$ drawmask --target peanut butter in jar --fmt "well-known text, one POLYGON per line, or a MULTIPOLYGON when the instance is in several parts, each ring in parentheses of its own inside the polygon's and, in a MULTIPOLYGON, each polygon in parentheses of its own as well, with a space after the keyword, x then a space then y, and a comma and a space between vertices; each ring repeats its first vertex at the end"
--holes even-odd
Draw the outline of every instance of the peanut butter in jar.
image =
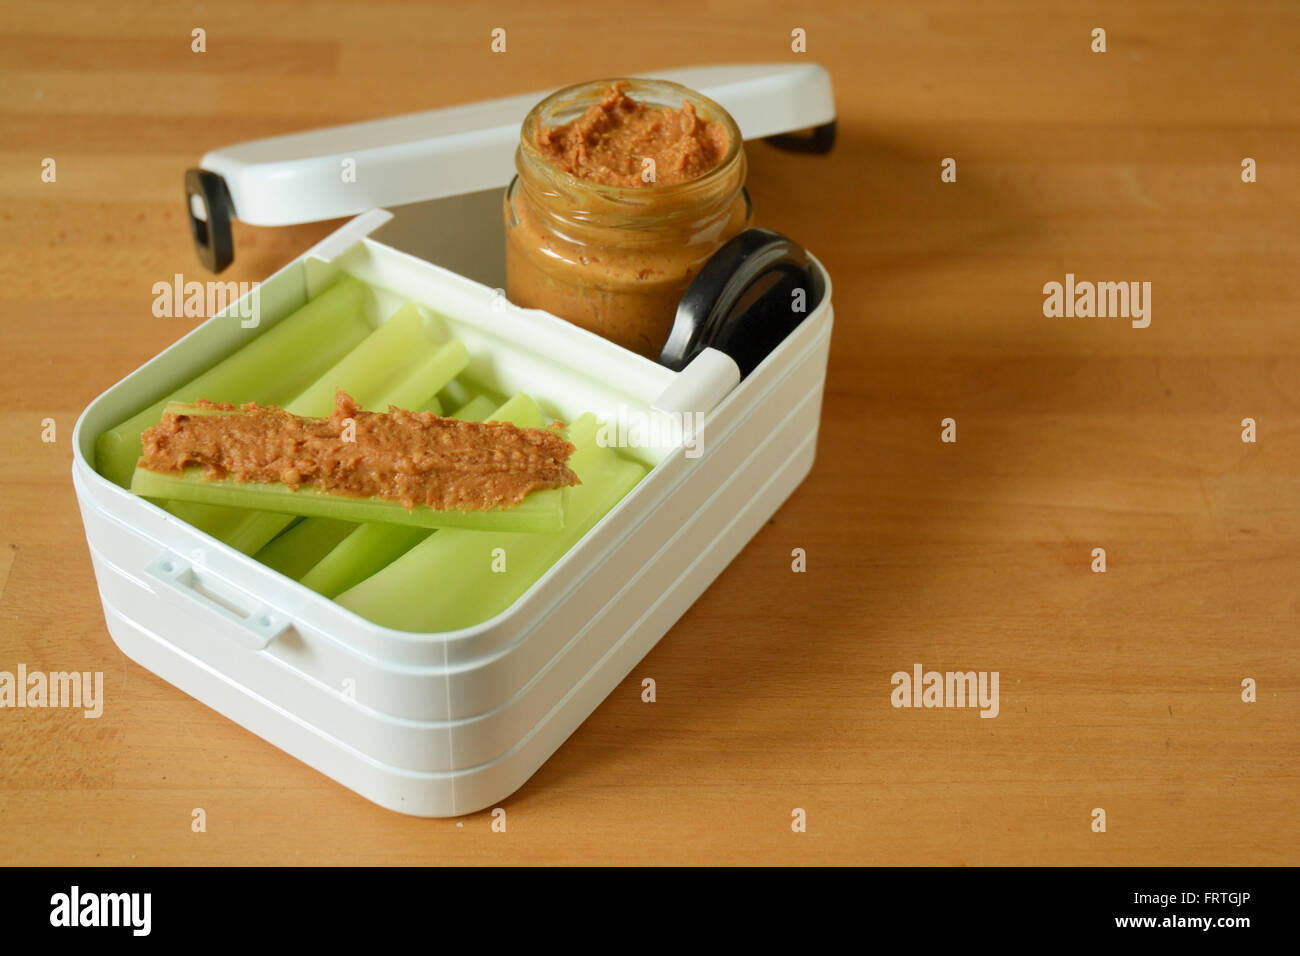
POLYGON ((539 103, 524 121, 516 160, 517 172, 505 196, 507 297, 518 306, 543 309, 647 357, 657 357, 666 340, 683 293, 710 255, 750 224, 752 213, 744 185, 746 167, 742 141, 734 120, 714 102, 682 86, 664 81, 626 79, 595 81, 561 90, 539 103))

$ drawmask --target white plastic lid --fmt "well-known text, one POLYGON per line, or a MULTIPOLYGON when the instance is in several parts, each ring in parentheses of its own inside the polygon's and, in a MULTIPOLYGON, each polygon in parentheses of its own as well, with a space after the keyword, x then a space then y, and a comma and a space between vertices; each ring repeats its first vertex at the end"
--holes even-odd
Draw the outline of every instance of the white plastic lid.
MULTIPOLYGON (((502 186, 514 175, 514 157, 523 118, 550 90, 506 98, 263 139, 214 150, 202 158, 202 171, 220 176, 228 193, 228 215, 253 225, 280 226, 354 215, 373 208, 398 205, 502 186)), ((694 89, 720 104, 735 119, 745 140, 832 124, 835 112, 829 73, 817 64, 749 64, 694 67, 633 75, 672 81, 694 89)), ((196 220, 208 221, 207 211, 191 197, 196 220)))

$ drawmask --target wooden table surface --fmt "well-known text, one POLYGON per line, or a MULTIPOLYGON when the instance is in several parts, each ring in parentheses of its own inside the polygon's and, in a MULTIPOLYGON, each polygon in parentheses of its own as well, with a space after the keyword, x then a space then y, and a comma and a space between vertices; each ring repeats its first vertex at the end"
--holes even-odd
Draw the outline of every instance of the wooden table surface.
MULTIPOLYGON (((460 10, 419 3, 49 3, 0 2, 0 317, 4 337, 0 411, 0 669, 104 671, 106 702, 97 721, 66 710, 0 710, 0 862, 88 864, 466 863, 1289 864, 1299 863, 1300 341, 1297 304, 1300 11, 1288 2, 1059 4, 686 2, 622 5, 610 23, 593 23, 590 6, 501 2, 460 10), (197 324, 152 316, 153 282, 206 277, 191 249, 180 178, 211 147, 277 133, 542 89, 593 77, 699 63, 803 60, 825 64, 835 81, 840 140, 825 159, 750 145, 750 187, 761 223, 803 240, 832 274, 836 315, 817 464, 808 480, 678 624, 505 808, 507 833, 493 833, 486 812, 455 820, 414 820, 377 808, 126 660, 106 631, 69 475, 73 422, 89 400, 197 324), (999 672, 1000 712, 892 707, 892 673, 924 669, 999 672), (1151 320, 1045 317, 1043 285, 1069 273, 1081 280, 1151 282, 1151 320), (507 53, 490 52, 490 30, 507 28, 507 53), (807 54, 790 52, 792 29, 807 31, 807 54), (657 681, 657 702, 640 701, 642 678, 657 681), (943 158, 956 159, 956 182, 940 181, 943 158), (792 572, 792 549, 806 549, 807 572, 792 572), (957 442, 941 442, 942 419, 955 420, 957 442), (1106 52, 1091 52, 1095 27, 1106 29, 1106 52), (1257 182, 1242 182, 1245 157, 1257 161, 1257 182), (43 158, 56 160, 56 182, 41 180, 43 158), (1256 421, 1257 441, 1242 442, 1243 418, 1256 421), (792 831, 793 809, 806 810, 807 832, 792 831), (1106 573, 1093 572, 1093 548, 1105 548, 1106 573), (206 30, 206 53, 191 52, 196 27, 206 30), (206 810, 206 833, 191 832, 196 807, 206 810)), ((275 229, 237 226, 233 280, 263 279, 338 223, 275 229)))

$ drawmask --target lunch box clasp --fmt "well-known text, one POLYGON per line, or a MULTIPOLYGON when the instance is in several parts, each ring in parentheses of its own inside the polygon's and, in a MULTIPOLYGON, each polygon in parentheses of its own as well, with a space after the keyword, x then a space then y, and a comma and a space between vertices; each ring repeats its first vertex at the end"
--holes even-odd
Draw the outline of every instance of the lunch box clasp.
POLYGON ((289 628, 292 622, 287 616, 257 601, 239 589, 213 576, 208 569, 198 570, 188 562, 169 552, 165 552, 146 567, 145 571, 153 581, 209 615, 235 626, 234 634, 241 644, 260 651, 289 628), (251 610, 243 609, 251 604, 251 610))

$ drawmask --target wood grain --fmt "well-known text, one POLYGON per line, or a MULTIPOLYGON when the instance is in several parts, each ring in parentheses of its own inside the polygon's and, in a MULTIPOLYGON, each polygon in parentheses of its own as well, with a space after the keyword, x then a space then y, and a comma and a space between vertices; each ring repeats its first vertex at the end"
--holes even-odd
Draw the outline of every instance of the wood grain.
MULTIPOLYGON (((65 710, 0 710, 0 859, 8 863, 465 863, 1296 864, 1299 739, 1300 329, 1297 319, 1300 10, 1285 2, 1097 4, 675 2, 621 6, 616 26, 592 22, 588 5, 490 3, 463 10, 422 3, 4 3, 0 8, 0 300, 5 375, 0 380, 0 668, 103 670, 108 701, 98 721, 65 710), (151 316, 152 284, 179 271, 199 277, 181 199, 181 173, 212 147, 280 132, 548 88, 591 77, 706 62, 789 61, 793 27, 834 77, 841 135, 833 155, 821 159, 750 146, 750 186, 761 223, 801 239, 830 269, 837 313, 817 465, 807 482, 663 641, 526 786, 506 801, 508 833, 492 834, 486 813, 455 821, 412 820, 376 808, 125 660, 106 633, 69 477, 71 427, 89 400, 195 325, 151 316), (932 669, 999 671, 1001 714, 892 708, 890 676, 919 662, 932 669), (1070 272, 1082 279, 1152 282, 1152 322, 1044 318, 1042 286, 1070 272), (508 53, 489 53, 494 26, 508 28, 508 53), (1091 29, 1107 29, 1107 53, 1089 51, 1091 29), (1258 161, 1258 183, 1241 182, 1242 157, 1258 161), (207 30, 207 54, 189 52, 193 28, 207 30), (940 182, 941 158, 957 159, 957 182, 940 182), (791 573, 791 549, 807 549, 808 572, 791 573), (658 681, 657 703, 639 701, 644 676, 658 681), (192 808, 207 810, 207 833, 190 832, 192 808), (57 159, 57 183, 41 182, 42 158, 57 159), (1092 808, 1106 808, 1107 833, 1090 831, 1092 808), (957 443, 939 441, 944 417, 957 420, 957 443), (1107 573, 1089 571, 1094 547, 1106 548, 1107 573), (1258 421, 1258 442, 1240 441, 1244 417, 1258 421), (794 807, 807 810, 807 833, 790 831, 794 807), (57 442, 41 442, 42 419, 56 420, 57 442), (1256 703, 1240 700, 1245 677, 1258 683, 1256 703)), ((237 231, 232 280, 262 279, 338 224, 237 231)))

